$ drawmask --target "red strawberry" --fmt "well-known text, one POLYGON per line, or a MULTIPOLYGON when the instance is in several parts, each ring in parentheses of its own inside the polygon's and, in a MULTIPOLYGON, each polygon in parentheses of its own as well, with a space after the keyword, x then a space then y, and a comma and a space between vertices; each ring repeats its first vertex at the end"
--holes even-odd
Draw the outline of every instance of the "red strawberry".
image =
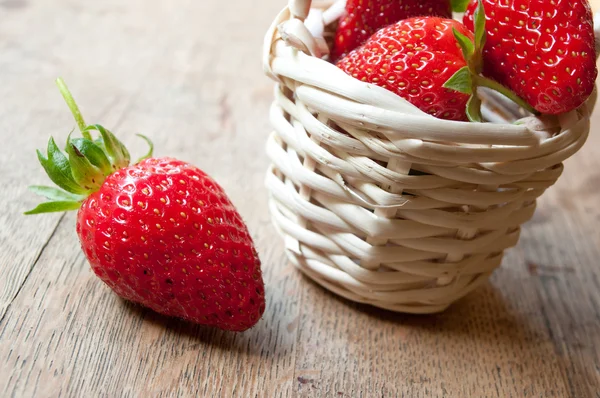
POLYGON ((381 29, 364 44, 339 61, 337 66, 357 79, 384 87, 404 98, 420 109, 439 118, 462 121, 467 119, 465 110, 469 95, 442 87, 456 72, 467 65, 453 32, 453 28, 472 40, 473 35, 458 21, 433 17, 407 19, 381 29))
MULTIPOLYGON (((483 62, 483 74, 511 89, 541 113, 556 114, 573 110, 582 104, 592 92, 597 74, 594 45, 593 20, 591 10, 587 0, 483 0, 486 18, 487 41, 484 47, 483 62)), ((469 5, 464 18, 465 25, 472 30, 474 29, 474 15, 479 0, 473 0, 469 5)))
POLYGON ((201 170, 185 162, 168 158, 149 158, 129 167, 129 153, 113 134, 99 125, 86 126, 64 83, 59 80, 59 85, 77 120, 84 138, 69 138, 66 149, 68 160, 50 138, 47 159, 38 151, 39 158, 51 179, 66 191, 48 187, 33 187, 34 191, 55 201, 42 204, 27 214, 78 209, 77 232, 84 252, 97 276, 120 296, 163 314, 229 330, 242 331, 254 325, 262 315, 265 307, 264 288, 259 260, 246 226, 221 187, 201 170), (99 131, 101 138, 93 141, 90 135, 91 130, 99 131))
POLYGON ((420 16, 428 16, 451 17, 451 9, 449 0, 346 0, 346 12, 339 22, 335 37, 335 42, 332 52, 332 59, 335 60, 345 55, 362 44, 380 28, 404 19, 420 16))

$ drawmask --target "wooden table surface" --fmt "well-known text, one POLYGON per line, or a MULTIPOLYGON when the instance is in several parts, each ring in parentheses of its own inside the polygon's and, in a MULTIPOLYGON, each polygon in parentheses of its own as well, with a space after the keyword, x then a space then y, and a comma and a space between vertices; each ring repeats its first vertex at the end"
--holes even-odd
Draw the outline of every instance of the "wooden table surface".
POLYGON ((582 151, 566 163, 566 171, 557 185, 544 194, 534 219, 524 226, 520 244, 509 252, 489 283, 438 316, 410 316, 383 311, 339 299, 302 276, 286 260, 281 243, 269 221, 263 178, 268 162, 263 147, 270 130, 267 117, 273 84, 261 74, 260 49, 263 33, 285 0, 202 0, 150 1, 0 0, 0 171, 0 397, 32 397, 159 396, 260 397, 598 397, 600 388, 600 140, 600 111, 594 115, 592 135, 582 151), (74 124, 53 82, 58 75, 65 77, 89 122, 100 122, 118 132, 138 155, 146 148, 133 134, 141 131, 153 138, 159 155, 169 155, 193 162, 220 181, 249 225, 263 262, 268 303, 264 317, 254 329, 242 334, 228 333, 163 317, 122 301, 94 276, 78 246, 74 213, 27 217, 20 215, 39 201, 26 191, 26 185, 48 183, 35 157, 35 148, 44 148, 49 134, 64 139, 74 124))

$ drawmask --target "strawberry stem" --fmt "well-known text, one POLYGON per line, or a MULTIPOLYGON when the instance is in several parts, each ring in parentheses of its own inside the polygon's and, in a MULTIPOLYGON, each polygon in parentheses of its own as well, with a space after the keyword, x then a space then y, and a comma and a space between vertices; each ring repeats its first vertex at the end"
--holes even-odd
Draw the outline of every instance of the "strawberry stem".
POLYGON ((529 104, 524 100, 514 93, 514 92, 493 80, 480 75, 475 75, 471 77, 473 78, 476 86, 482 87, 486 87, 498 92, 514 102, 521 107, 527 111, 534 114, 538 114, 538 112, 529 104))
POLYGON ((86 124, 76 103, 66 84, 63 79, 59 77, 56 79, 56 83, 74 118, 84 138, 92 140, 91 134, 86 130, 86 124))

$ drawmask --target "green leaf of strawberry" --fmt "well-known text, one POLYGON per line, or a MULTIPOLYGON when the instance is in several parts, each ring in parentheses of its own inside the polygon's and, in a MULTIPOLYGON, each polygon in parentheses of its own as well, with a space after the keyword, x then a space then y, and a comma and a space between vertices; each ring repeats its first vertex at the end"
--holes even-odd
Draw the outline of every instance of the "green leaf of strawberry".
POLYGON ((68 192, 76 194, 84 194, 88 192, 88 190, 82 187, 75 181, 71 172, 70 162, 57 146, 53 138, 51 137, 48 142, 47 153, 47 157, 44 157, 42 153, 38 150, 37 152, 38 158, 50 179, 57 185, 68 192))
POLYGON ((26 215, 32 215, 45 213, 56 212, 61 212, 80 209, 81 202, 73 201, 52 201, 39 204, 37 207, 31 210, 24 213, 26 215))
POLYGON ((465 12, 470 1, 471 0, 451 0, 451 4, 453 12, 465 12))
POLYGON ((130 155, 125 145, 118 140, 109 130, 98 124, 94 124, 86 127, 81 131, 88 133, 91 131, 98 131, 101 136, 104 149, 111 162, 114 169, 125 167, 130 163, 130 155))
POLYGON ((153 142, 146 136, 142 134, 137 134, 135 135, 145 140, 149 147, 148 152, 137 160, 135 163, 139 163, 141 161, 149 158, 153 156, 154 147, 153 142))
POLYGON ((451 89, 469 95, 473 94, 473 86, 472 75, 468 67, 465 66, 458 71, 445 83, 443 87, 451 89))
POLYGON ((29 189, 34 193, 40 196, 42 196, 52 201, 82 201, 86 197, 82 195, 77 195, 63 191, 63 190, 54 187, 44 186, 30 186, 29 189))
POLYGON ((483 5, 483 1, 479 0, 478 5, 474 13, 474 23, 475 45, 475 49, 478 54, 483 50, 486 40, 487 36, 486 31, 486 26, 485 11, 483 5))
POLYGON ((101 186, 105 176, 99 168, 93 165, 90 161, 71 141, 70 136, 67 141, 66 152, 69 157, 69 161, 71 168, 71 172, 75 181, 88 191, 95 191, 101 186))
POLYGON ((110 174, 113 170, 111 163, 106 154, 104 149, 100 147, 94 142, 85 138, 75 138, 69 140, 69 143, 75 147, 79 153, 81 153, 90 163, 98 168, 103 174, 110 174))
POLYGON ((453 33, 462 51, 464 57, 467 61, 471 60, 475 51, 475 47, 472 40, 454 28, 453 29, 453 33))
POLYGON ((467 115, 470 121, 479 123, 483 122, 481 111, 481 101, 477 95, 472 95, 469 99, 467 103, 467 107, 466 109, 467 115))

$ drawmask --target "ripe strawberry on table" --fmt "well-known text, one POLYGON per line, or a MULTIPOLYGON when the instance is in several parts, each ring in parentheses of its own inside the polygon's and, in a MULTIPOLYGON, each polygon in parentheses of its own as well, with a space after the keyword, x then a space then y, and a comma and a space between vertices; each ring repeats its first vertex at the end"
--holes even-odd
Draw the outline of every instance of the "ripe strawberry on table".
POLYGON ((467 62, 457 42, 453 30, 459 32, 465 37, 472 40, 473 36, 463 24, 455 20, 432 17, 418 17, 400 21, 380 30, 363 45, 338 61, 337 66, 350 75, 360 80, 381 86, 401 96, 420 109, 438 118, 462 121, 467 120, 466 107, 470 95, 443 86, 456 72, 467 66, 467 62))
POLYGON ((332 52, 332 59, 337 60, 362 44, 373 34, 378 30, 383 27, 403 19, 420 16, 428 16, 451 17, 451 9, 449 0, 347 0, 344 16, 341 17, 335 36, 335 40, 332 52))
POLYGON ((33 191, 52 200, 25 214, 31 214, 78 209, 77 230, 82 248, 96 275, 121 297, 167 315, 228 330, 243 331, 257 323, 265 308, 264 287, 259 259, 246 226, 223 190, 213 179, 191 164, 171 158, 152 158, 152 146, 145 159, 131 166, 129 152, 112 133, 99 125, 86 126, 77 107, 64 83, 59 79, 58 84, 81 130, 83 138, 69 138, 66 146, 67 158, 58 148, 53 139, 49 139, 47 159, 38 151, 39 160, 49 176, 61 189, 46 187, 32 187, 33 191), (91 131, 97 131, 101 137, 93 141, 91 131))
MULTIPOLYGON (((509 88, 529 103, 539 112, 547 114, 556 114, 573 110, 582 104, 592 92, 597 74, 592 12, 588 0, 483 0, 487 38, 483 54, 483 74, 509 88)), ((469 29, 474 30, 474 15, 478 5, 478 0, 472 0, 464 17, 464 23, 469 29)))

